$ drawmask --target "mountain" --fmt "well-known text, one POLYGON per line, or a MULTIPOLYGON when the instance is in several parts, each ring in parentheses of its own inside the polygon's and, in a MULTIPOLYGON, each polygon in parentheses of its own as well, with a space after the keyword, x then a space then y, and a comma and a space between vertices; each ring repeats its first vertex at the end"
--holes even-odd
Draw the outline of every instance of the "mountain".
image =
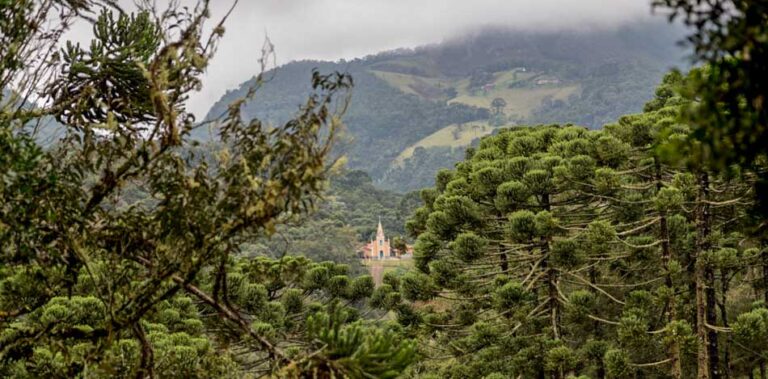
MULTIPOLYGON (((50 116, 32 119, 23 126, 21 132, 33 137, 37 143, 44 147, 49 146, 65 136, 65 127, 50 116)), ((4 88, 0 91, 0 109, 7 109, 9 110, 17 108, 24 109, 33 109, 37 106, 32 102, 26 101, 18 96, 11 90, 4 88)))
MULTIPOLYGON (((682 63, 682 53, 675 47, 681 31, 665 23, 648 22, 607 30, 532 32, 490 29, 443 43, 412 49, 400 49, 349 61, 330 62, 318 61, 292 62, 266 73, 267 81, 259 89, 255 100, 243 103, 242 110, 245 117, 256 117, 271 123, 283 123, 296 111, 309 92, 309 79, 313 68, 323 72, 341 71, 351 74, 355 82, 351 103, 344 120, 353 141, 344 147, 351 168, 368 171, 377 186, 402 192, 431 185, 436 169, 450 166, 463 157, 463 150, 476 139, 461 134, 470 126, 486 135, 493 132, 490 128, 506 125, 566 122, 598 128, 624 114, 640 111, 664 73, 671 67, 682 63), (501 106, 491 106, 495 99, 501 99, 501 106)), ((206 119, 212 119, 223 113, 231 102, 243 96, 256 80, 252 79, 225 94, 209 111, 206 119)), ((196 138, 211 138, 209 131, 199 131, 196 138)))

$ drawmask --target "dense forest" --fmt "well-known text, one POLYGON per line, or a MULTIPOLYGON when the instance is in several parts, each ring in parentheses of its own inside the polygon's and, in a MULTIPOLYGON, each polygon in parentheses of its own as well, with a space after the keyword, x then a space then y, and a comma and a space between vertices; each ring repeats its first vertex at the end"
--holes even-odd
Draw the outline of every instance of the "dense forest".
MULTIPOLYGON (((761 1, 657 0, 651 6, 688 27, 685 41, 697 61, 691 70, 667 72, 638 110, 607 118, 588 104, 612 99, 634 108, 616 83, 584 80, 569 110, 552 97, 520 123, 540 117, 548 122, 508 125, 514 103, 493 99, 491 109, 423 97, 478 97, 461 88, 439 92, 424 87, 391 106, 432 109, 415 120, 430 120, 433 133, 444 122, 460 124, 478 117, 505 118, 490 134, 470 141, 465 149, 437 147, 435 157, 417 147, 402 162, 396 181, 424 175, 417 162, 433 161, 434 186, 404 195, 375 186, 377 178, 346 163, 338 149, 364 149, 344 133, 343 111, 354 132, 354 117, 377 117, 348 107, 353 91, 398 91, 391 85, 365 89, 365 78, 387 82, 395 77, 325 66, 312 71, 301 95, 286 91, 298 105, 289 111, 261 85, 279 77, 266 72, 201 122, 185 108, 189 94, 197 89, 224 32, 225 19, 212 19, 205 0, 193 9, 172 4, 165 11, 143 6, 131 14, 112 1, 30 1, 0 2, 0 175, 0 377, 17 378, 581 378, 768 378, 768 201, 766 81, 754 79, 768 76, 768 7, 761 1), (414 245, 413 257, 391 260, 404 265, 375 281, 354 255, 360 243, 368 241, 380 219, 392 238, 402 234, 414 245), (80 19, 93 24, 90 44, 63 43, 63 32, 80 19), (258 119, 245 110, 260 105, 291 114, 258 119), (562 116, 599 126, 555 121, 562 116), (458 162, 445 168, 439 156, 458 162)), ((534 63, 508 62, 503 54, 465 54, 467 45, 449 45, 372 56, 360 62, 405 75, 468 75, 466 84, 481 93, 498 71, 461 71, 475 64, 506 69, 534 63), (439 64, 403 67, 390 57, 460 54, 439 64)), ((616 52, 583 48, 552 37, 558 53, 528 55, 547 63, 548 77, 516 68, 502 75, 513 89, 553 86, 571 69, 558 63, 559 54, 599 60, 616 52)), ((629 65, 586 65, 589 69, 643 89, 629 65)), ((376 99, 375 107, 385 114, 389 99, 376 99)), ((631 43, 655 45, 649 38, 638 40, 621 33, 631 43)), ((395 136, 406 128, 375 131, 395 136)), ((416 117, 405 112, 386 116, 405 119, 416 117)), ((402 134, 406 140, 429 137, 402 134)))
POLYGON ((345 171, 329 176, 329 187, 323 192, 321 201, 310 216, 300 218, 277 228, 277 233, 269 238, 253 241, 243 246, 243 255, 248 256, 266 256, 277 258, 283 255, 304 255, 313 259, 347 264, 356 274, 365 272, 356 253, 363 241, 370 241, 375 235, 377 225, 380 221, 388 235, 393 238, 405 238, 405 223, 407 218, 421 203, 418 191, 404 195, 374 187, 372 180, 364 171, 345 171))
POLYGON ((450 311, 421 310, 419 330, 439 342, 427 348, 431 355, 454 357, 423 368, 442 377, 481 377, 499 372, 530 377, 585 375, 589 377, 684 377, 697 367, 709 367, 720 376, 743 377, 764 364, 756 344, 768 337, 754 325, 765 321, 766 281, 762 237, 749 235, 757 225, 750 215, 754 175, 736 168, 719 173, 675 155, 671 160, 650 146, 663 146, 690 133, 688 126, 671 118, 686 101, 672 91, 685 80, 677 73, 668 76, 642 114, 629 115, 597 132, 578 127, 553 125, 510 129, 487 139, 453 170, 439 173, 436 188, 421 192, 425 203, 408 223, 409 230, 417 236, 416 271, 400 279, 399 286, 377 290, 398 291, 409 301, 433 301, 435 309, 448 301, 450 311))

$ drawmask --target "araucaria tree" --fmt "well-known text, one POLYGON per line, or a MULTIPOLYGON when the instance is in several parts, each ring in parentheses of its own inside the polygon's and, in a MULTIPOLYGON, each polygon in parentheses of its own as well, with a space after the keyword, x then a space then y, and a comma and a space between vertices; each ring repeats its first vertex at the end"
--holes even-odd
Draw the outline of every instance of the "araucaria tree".
POLYGON ((342 74, 313 74, 313 92, 291 121, 276 127, 241 118, 237 102, 217 122, 221 143, 203 150, 189 137, 192 129, 203 126, 183 106, 190 92, 199 88, 201 77, 224 31, 223 21, 213 26, 211 36, 203 35, 204 24, 209 18, 208 0, 192 8, 152 9, 150 1, 130 15, 110 1, 21 1, 0 4, 0 107, 0 315, 0 377, 240 377, 254 373, 294 377, 393 377, 415 358, 411 344, 392 333, 364 325, 351 305, 359 303, 373 291, 370 278, 350 279, 344 266, 289 260, 243 262, 235 257, 242 242, 271 233, 279 222, 308 212, 328 175, 332 145, 338 131, 337 109, 342 109, 352 79, 342 74), (86 46, 59 41, 63 32, 75 19, 93 23, 93 40, 86 46), (57 120, 62 138, 43 149, 35 140, 41 121, 57 120))
POLYGON ((691 127, 681 122, 680 113, 690 105, 680 91, 688 79, 676 73, 667 76, 643 114, 628 115, 601 131, 559 125, 511 128, 484 139, 454 170, 438 173, 435 188, 422 191, 423 205, 406 225, 416 238, 415 259, 419 272, 410 273, 373 292, 375 297, 400 295, 405 300, 389 305, 420 339, 425 360, 414 369, 437 373, 442 377, 515 377, 562 378, 581 375, 597 378, 651 377, 698 378, 738 377, 766 371, 762 352, 751 345, 763 335, 764 293, 764 243, 751 232, 754 176, 736 168, 716 172, 695 160, 668 159, 667 146, 688 137, 691 127))

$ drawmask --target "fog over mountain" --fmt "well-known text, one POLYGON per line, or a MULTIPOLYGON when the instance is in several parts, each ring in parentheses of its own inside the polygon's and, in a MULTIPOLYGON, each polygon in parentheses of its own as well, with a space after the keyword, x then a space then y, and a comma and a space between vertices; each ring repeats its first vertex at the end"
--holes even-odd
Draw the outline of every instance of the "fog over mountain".
MULTIPOLYGON (((288 119, 308 92, 310 70, 350 72, 356 81, 352 105, 345 120, 355 141, 350 148, 350 167, 367 170, 377 184, 390 188, 410 189, 428 185, 436 168, 451 165, 462 156, 466 143, 440 141, 437 147, 430 134, 448 133, 452 125, 487 120, 490 101, 497 97, 507 100, 506 119, 497 124, 568 122, 598 128, 623 114, 640 111, 665 71, 683 64, 684 52, 674 43, 682 38, 679 27, 668 24, 662 15, 654 15, 649 0, 582 1, 514 0, 444 1, 440 0, 273 0, 251 1, 222 0, 212 2, 212 20, 205 26, 210 28, 230 11, 225 24, 227 32, 205 74, 201 91, 191 95, 187 106, 201 119, 217 115, 240 95, 261 68, 259 61, 266 38, 274 45, 274 54, 267 67, 275 77, 262 89, 258 102, 245 105, 245 114, 278 124, 288 119), (427 171, 416 182, 405 184, 403 173, 412 171, 409 164, 427 171), (415 149, 424 144, 431 146, 426 156, 415 149), (368 157, 368 146, 377 146, 376 157, 368 157)), ((90 24, 75 24, 67 37, 84 42, 90 37, 90 24)), ((118 4, 129 12, 137 8, 130 0, 118 0, 118 4)), ((154 2, 158 10, 167 5, 163 2, 154 2)), ((181 0, 182 4, 194 5, 194 0, 181 0)))
MULTIPOLYGON (((432 179, 437 169, 450 167, 463 157, 465 148, 500 126, 546 123, 570 123, 596 128, 615 121, 623 114, 638 112, 653 95, 655 86, 672 66, 682 66, 684 54, 675 43, 681 38, 680 30, 660 20, 629 23, 615 28, 568 30, 517 30, 504 27, 486 27, 478 32, 469 32, 441 43, 414 48, 403 48, 343 61, 302 60, 285 64, 268 73, 269 81, 259 88, 256 100, 243 103, 241 110, 246 118, 257 118, 276 126, 290 119, 310 91, 310 72, 314 69, 324 72, 342 71, 350 73, 356 79, 350 105, 343 119, 353 141, 341 151, 347 154, 349 167, 368 172, 376 184, 384 188, 406 191, 432 185, 432 179), (492 110, 494 101, 502 104, 498 112, 492 110)), ((206 118, 213 119, 224 113, 233 102, 244 96, 255 83, 251 72, 248 80, 230 89, 213 105, 206 118)), ((197 129, 193 135, 203 140, 215 138, 216 130, 197 129)))
MULTIPOLYGON (((549 31, 567 29, 609 28, 650 18, 651 14, 649 0, 595 0, 566 2, 551 0, 480 0, 469 2, 449 0, 265 0, 261 1, 241 1, 228 21, 227 28, 238 32, 228 33, 209 69, 203 92, 195 95, 191 100, 191 108, 203 112, 225 89, 232 88, 254 73, 264 37, 268 36, 275 46, 278 66, 293 60, 308 59, 334 60, 354 58, 387 50, 440 42, 491 26, 531 31, 549 31)), ((215 3, 214 15, 224 13, 228 1, 215 3)))
MULTIPOLYGON (((592 0, 582 1, 530 0, 477 0, 469 2, 448 0, 258 0, 254 1, 239 1, 226 23, 227 32, 209 68, 204 81, 204 89, 190 98, 190 109, 203 116, 213 103, 228 89, 235 87, 258 71, 258 61, 265 38, 269 38, 275 47, 277 66, 295 60, 312 59, 328 60, 349 59, 387 50, 442 42, 492 26, 528 31, 554 31, 566 29, 590 29, 611 28, 651 18, 650 0, 592 0)), ((87 41, 90 35, 90 25, 83 23, 73 26, 68 38, 79 41, 87 41)), ((223 17, 233 4, 234 0, 211 1, 213 18, 223 17)), ((127 10, 135 9, 132 0, 118 0, 119 4, 127 10)), ((182 4, 195 4, 193 0, 181 0, 182 4)), ((166 2, 155 2, 160 9, 166 2)))

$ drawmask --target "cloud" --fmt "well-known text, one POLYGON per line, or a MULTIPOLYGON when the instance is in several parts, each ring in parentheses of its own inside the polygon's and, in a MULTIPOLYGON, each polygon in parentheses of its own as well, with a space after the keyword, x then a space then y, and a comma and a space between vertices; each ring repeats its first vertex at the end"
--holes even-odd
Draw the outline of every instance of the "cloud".
MULTIPOLYGON (((607 28, 647 18, 650 14, 650 0, 241 0, 225 26, 227 31, 205 77, 203 90, 193 95, 188 105, 200 116, 227 90, 236 86, 258 72, 258 61, 264 39, 267 35, 275 46, 278 65, 299 59, 320 59, 329 60, 346 59, 402 47, 409 47, 438 42, 487 26, 500 26, 524 30, 549 30, 607 28)), ((213 18, 221 17, 232 4, 232 0, 213 0, 213 18)))

